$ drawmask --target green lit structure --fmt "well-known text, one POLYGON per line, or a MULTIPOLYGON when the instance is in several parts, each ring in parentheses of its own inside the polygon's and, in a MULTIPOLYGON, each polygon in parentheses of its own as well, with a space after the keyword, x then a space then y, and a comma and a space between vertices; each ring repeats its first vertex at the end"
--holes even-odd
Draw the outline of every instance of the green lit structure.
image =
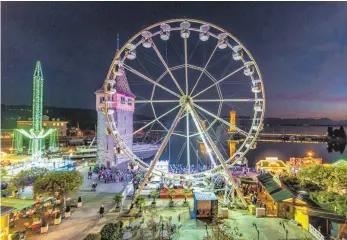
POLYGON ((50 129, 46 130, 42 128, 43 106, 43 75, 40 61, 37 61, 36 66, 33 77, 33 93, 32 116, 32 128, 28 131, 21 129, 15 129, 13 136, 13 148, 15 153, 19 153, 23 152, 23 135, 29 139, 29 152, 32 156, 32 160, 35 162, 40 161, 42 154, 46 151, 45 144, 45 138, 49 136, 49 151, 54 151, 58 150, 58 129, 50 129))

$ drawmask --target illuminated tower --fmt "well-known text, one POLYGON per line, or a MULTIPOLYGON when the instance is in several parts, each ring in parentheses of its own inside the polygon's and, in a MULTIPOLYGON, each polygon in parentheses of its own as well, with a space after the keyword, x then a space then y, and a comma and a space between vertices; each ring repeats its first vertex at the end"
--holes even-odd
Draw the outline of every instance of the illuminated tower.
POLYGON ((236 133, 237 131, 235 127, 236 125, 236 111, 231 111, 230 114, 230 122, 229 133, 236 133))
POLYGON ((229 157, 232 157, 236 152, 236 144, 239 142, 236 140, 228 140, 229 144, 229 157))
POLYGON ((14 143, 15 151, 19 152, 23 151, 22 144, 23 139, 22 136, 24 135, 30 139, 29 150, 32 155, 32 162, 39 162, 43 153, 45 150, 45 138, 50 134, 50 151, 57 150, 57 140, 58 136, 57 133, 57 129, 49 129, 46 131, 42 127, 43 96, 43 75, 40 61, 37 61, 36 66, 33 77, 33 91, 32 114, 32 127, 28 132, 23 129, 14 129, 14 143))
MULTIPOLYGON (((228 131, 230 134, 234 134, 238 132, 237 131, 235 127, 236 125, 236 111, 231 111, 230 114, 230 126, 228 130, 228 131)), ((229 153, 230 157, 234 155, 236 151, 236 147, 237 141, 233 140, 228 140, 229 144, 229 153)))
POLYGON ((116 83, 116 90, 113 94, 107 93, 105 100, 104 86, 95 92, 96 96, 97 126, 97 166, 113 167, 129 160, 117 147, 109 129, 104 111, 104 103, 111 104, 114 118, 117 123, 118 130, 124 140, 125 144, 131 149, 133 144, 133 123, 134 103, 135 95, 130 90, 124 69, 120 69, 122 75, 116 77, 115 81, 116 83))

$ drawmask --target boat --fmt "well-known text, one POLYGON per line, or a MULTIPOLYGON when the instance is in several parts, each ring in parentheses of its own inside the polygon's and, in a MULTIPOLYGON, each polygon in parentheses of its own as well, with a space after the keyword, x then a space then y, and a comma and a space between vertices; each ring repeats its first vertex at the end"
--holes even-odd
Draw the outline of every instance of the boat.
POLYGON ((160 145, 159 144, 141 143, 134 143, 132 147, 132 150, 135 155, 142 159, 151 157, 155 155, 158 151, 160 147, 160 145))
POLYGON ((76 147, 76 151, 71 153, 68 155, 64 155, 63 158, 66 159, 66 158, 73 159, 91 158, 96 158, 97 150, 97 148, 95 147, 90 147, 90 148, 86 146, 81 146, 83 147, 76 147))
MULTIPOLYGON (((141 143, 134 143, 132 149, 133 153, 137 156, 142 159, 147 158, 154 156, 157 152, 160 146, 159 144, 141 143)), ((94 141, 89 145, 91 146, 86 146, 76 147, 76 151, 62 157, 65 159, 69 158, 70 159, 75 159, 92 158, 96 158, 97 152, 97 146, 92 144, 96 141, 94 141)))

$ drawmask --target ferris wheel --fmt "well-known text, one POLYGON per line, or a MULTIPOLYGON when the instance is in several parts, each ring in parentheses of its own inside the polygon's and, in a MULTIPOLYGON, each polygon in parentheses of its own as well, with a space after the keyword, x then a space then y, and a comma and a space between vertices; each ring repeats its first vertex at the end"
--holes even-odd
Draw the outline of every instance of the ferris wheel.
POLYGON ((118 77, 127 75, 130 87, 136 97, 134 101, 135 107, 135 114, 139 113, 152 116, 146 122, 135 127, 131 137, 142 131, 160 132, 160 146, 151 163, 146 162, 136 155, 120 130, 112 109, 112 102, 106 100, 104 109, 109 127, 109 131, 116 143, 125 155, 135 164, 146 171, 145 183, 151 174, 160 176, 164 174, 167 179, 186 181, 202 180, 221 173, 223 169, 228 173, 228 169, 246 154, 254 146, 258 135, 262 128, 265 109, 265 92, 261 74, 256 62, 250 53, 240 41, 227 31, 215 25, 203 21, 191 19, 174 19, 154 24, 146 28, 135 35, 119 50, 113 60, 104 84, 105 99, 117 91, 115 82, 118 77), (162 155, 167 154, 167 150, 171 141, 183 146, 179 148, 171 149, 170 156, 174 158, 181 156, 180 162, 184 165, 184 172, 164 172, 154 167, 162 155), (234 136, 238 136, 239 142, 236 150, 231 156, 226 149, 225 141, 234 136), (244 116, 244 126, 230 122, 227 117, 231 109, 244 116), (192 170, 191 166, 200 161, 204 157, 211 167, 202 171, 192 170), (205 156, 199 156, 197 143, 205 149, 205 156))

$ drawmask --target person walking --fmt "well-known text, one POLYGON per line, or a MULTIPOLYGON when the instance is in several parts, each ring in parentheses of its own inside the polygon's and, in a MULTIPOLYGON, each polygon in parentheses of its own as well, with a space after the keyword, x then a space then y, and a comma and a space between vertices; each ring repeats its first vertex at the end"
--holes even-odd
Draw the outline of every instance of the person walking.
POLYGON ((99 212, 100 216, 100 218, 103 218, 104 214, 104 205, 101 205, 99 212))

